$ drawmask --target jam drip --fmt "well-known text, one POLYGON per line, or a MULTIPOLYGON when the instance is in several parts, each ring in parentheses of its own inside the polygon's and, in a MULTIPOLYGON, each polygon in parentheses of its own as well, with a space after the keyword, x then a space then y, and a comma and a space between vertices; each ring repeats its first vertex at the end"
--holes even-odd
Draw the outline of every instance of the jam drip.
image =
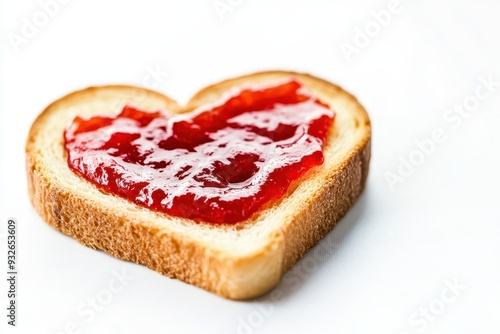
POLYGON ((323 147, 334 116, 333 111, 310 94, 299 82, 293 80, 278 85, 253 89, 242 89, 218 105, 201 108, 188 114, 168 115, 160 111, 148 112, 126 105, 119 115, 111 117, 97 116, 86 119, 77 116, 64 132, 68 165, 72 170, 104 191, 123 197, 139 205, 175 216, 217 224, 233 224, 248 219, 266 203, 284 196, 292 182, 300 177, 311 168, 323 163, 323 147))

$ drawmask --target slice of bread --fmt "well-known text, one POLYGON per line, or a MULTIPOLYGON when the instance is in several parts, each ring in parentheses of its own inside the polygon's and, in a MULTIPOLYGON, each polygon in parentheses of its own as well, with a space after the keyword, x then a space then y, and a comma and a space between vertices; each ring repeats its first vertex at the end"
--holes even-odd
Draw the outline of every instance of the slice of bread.
POLYGON ((329 232, 353 204, 362 191, 367 177, 370 157, 371 130, 369 118, 363 108, 354 97, 339 87, 310 75, 290 72, 273 71, 252 74, 224 81, 201 90, 184 106, 159 93, 137 87, 123 86, 91 87, 68 95, 48 106, 35 121, 28 136, 26 148, 29 192, 33 206, 46 222, 85 245, 111 254, 116 257, 142 264, 170 277, 179 279, 231 299, 247 299, 265 293, 278 283, 283 274, 293 266, 304 254, 329 232), (174 113, 191 111, 202 105, 215 103, 227 91, 243 85, 269 85, 290 77, 296 78, 317 97, 335 111, 335 119, 324 150, 325 161, 322 165, 315 167, 291 185, 288 193, 282 200, 268 205, 250 220, 234 225, 216 225, 191 221, 148 210, 120 197, 105 193, 70 170, 67 164, 63 141, 64 129, 75 116, 109 115, 119 113, 123 105, 128 104, 150 111, 163 110, 174 113))

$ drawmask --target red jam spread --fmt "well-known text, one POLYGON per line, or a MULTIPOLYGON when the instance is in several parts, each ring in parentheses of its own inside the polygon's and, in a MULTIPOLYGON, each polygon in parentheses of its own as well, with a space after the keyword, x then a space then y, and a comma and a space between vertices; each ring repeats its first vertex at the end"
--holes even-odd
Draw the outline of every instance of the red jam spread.
POLYGON ((170 115, 161 111, 149 112, 126 105, 119 115, 111 117, 97 116, 86 118, 76 117, 65 131, 65 145, 69 168, 106 192, 121 196, 139 205, 175 216, 217 224, 233 224, 248 219, 266 203, 284 196, 292 181, 296 180, 312 167, 323 163, 323 147, 334 116, 333 111, 313 96, 298 81, 292 80, 272 86, 240 89, 216 105, 202 107, 190 113, 170 115))

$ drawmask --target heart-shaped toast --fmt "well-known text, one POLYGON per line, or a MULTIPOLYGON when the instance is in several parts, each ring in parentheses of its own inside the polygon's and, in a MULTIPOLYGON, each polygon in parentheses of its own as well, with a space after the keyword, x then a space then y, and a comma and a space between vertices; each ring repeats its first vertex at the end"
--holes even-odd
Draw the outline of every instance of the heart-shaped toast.
POLYGON ((328 232, 352 205, 363 189, 368 172, 371 134, 369 118, 356 99, 337 86, 306 74, 274 71, 251 74, 212 85, 200 91, 184 106, 159 93, 137 87, 123 86, 93 87, 67 95, 49 106, 34 122, 27 141, 27 168, 31 201, 44 220, 64 233, 93 248, 101 249, 117 257, 143 264, 162 273, 233 299, 246 299, 262 294, 277 284, 284 273, 328 232), (267 180, 271 194, 252 207, 245 204, 255 198, 267 180), (293 95, 267 95, 267 105, 259 93, 277 87, 293 95), (251 194, 242 201, 229 202, 242 193, 251 194), (216 117, 222 105, 227 110, 221 119, 216 117))

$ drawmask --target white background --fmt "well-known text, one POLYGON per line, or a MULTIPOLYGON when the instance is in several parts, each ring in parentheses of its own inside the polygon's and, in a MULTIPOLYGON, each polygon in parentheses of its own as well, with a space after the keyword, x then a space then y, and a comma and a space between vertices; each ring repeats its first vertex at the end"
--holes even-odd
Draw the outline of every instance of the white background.
MULTIPOLYGON (((38 1, 1 1, 0 133, 1 137, 1 267, 5 274, 5 227, 8 217, 15 217, 19 225, 19 271, 18 326, 7 333, 60 333, 73 323, 84 333, 273 333, 296 332, 335 333, 500 333, 500 224, 499 195, 500 86, 459 124, 444 118, 448 110, 471 99, 482 77, 500 81, 500 6, 497 1, 401 0, 399 13, 392 15, 390 22, 377 33, 371 12, 387 8, 389 1, 303 1, 225 0, 234 5, 220 18, 211 0, 163 1, 127 1, 69 0, 48 22, 16 49, 8 38, 22 33, 22 27, 42 10, 38 1), (119 83, 141 85, 150 68, 169 73, 156 82, 156 89, 183 102, 203 86, 233 76, 261 70, 282 69, 308 72, 343 86, 357 96, 369 112, 373 125, 373 157, 366 191, 355 206, 320 246, 333 252, 318 259, 310 252, 276 289, 284 296, 271 305, 268 295, 250 303, 230 301, 136 265, 121 261, 83 246, 46 225, 33 210, 28 200, 24 166, 24 144, 32 120, 52 101, 72 91, 92 85, 119 83), (439 127, 446 136, 414 171, 391 189, 385 175, 389 172, 397 173, 401 158, 418 157, 416 140, 425 140, 439 127), (90 322, 90 316, 80 316, 75 309, 106 289, 117 271, 135 276, 90 322), (374 28, 368 42, 349 58, 341 50, 342 42, 353 44, 357 30, 374 28), (447 282, 461 285, 455 296, 447 287, 447 282), (453 299, 451 303, 443 303, 442 292, 453 299), (422 314, 431 306, 427 320, 422 314)), ((6 280, 0 279, 1 329, 6 331, 6 280)))

